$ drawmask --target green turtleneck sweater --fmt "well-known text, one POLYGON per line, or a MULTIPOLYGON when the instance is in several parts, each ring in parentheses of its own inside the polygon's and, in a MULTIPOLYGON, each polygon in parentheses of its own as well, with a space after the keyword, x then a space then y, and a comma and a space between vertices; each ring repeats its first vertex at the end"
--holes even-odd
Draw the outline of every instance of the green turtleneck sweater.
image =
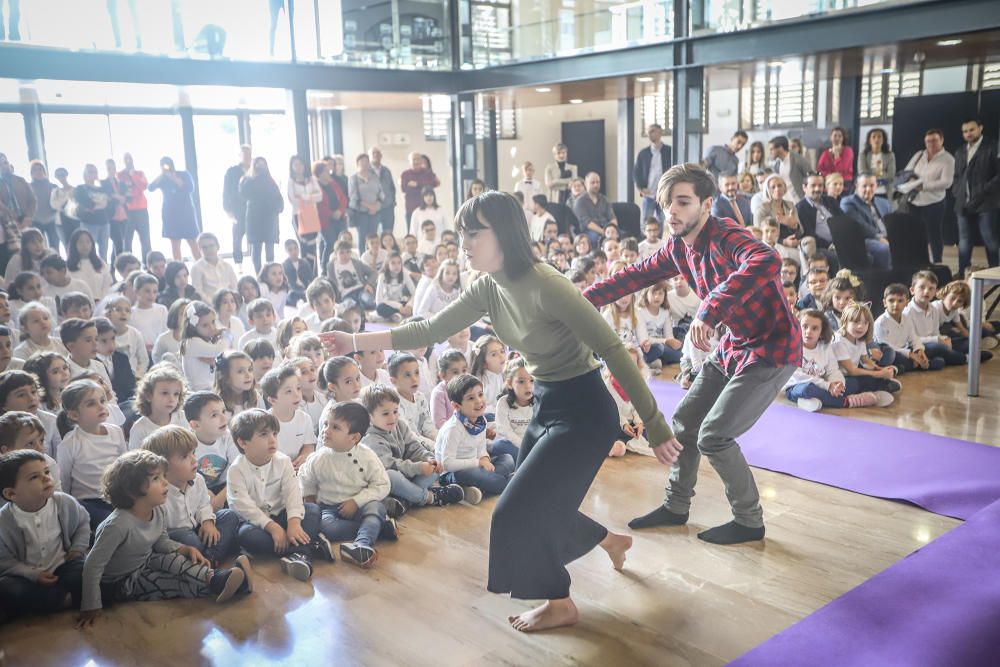
POLYGON ((397 349, 416 349, 442 340, 488 314, 499 338, 524 356, 529 372, 540 381, 564 381, 584 374, 600 366, 593 356, 596 352, 607 364, 611 372, 626 392, 645 424, 650 444, 655 446, 671 438, 672 434, 637 366, 619 338, 590 302, 563 275, 547 264, 537 263, 521 277, 512 280, 501 272, 484 275, 463 291, 459 298, 432 318, 396 328, 391 331, 393 347, 397 349))

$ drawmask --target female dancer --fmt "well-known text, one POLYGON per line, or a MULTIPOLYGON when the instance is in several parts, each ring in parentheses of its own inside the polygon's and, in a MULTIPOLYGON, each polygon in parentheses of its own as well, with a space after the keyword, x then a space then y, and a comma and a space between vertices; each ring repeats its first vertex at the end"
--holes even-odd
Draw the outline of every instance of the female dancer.
POLYGON ((416 349, 443 339, 489 315, 498 336, 524 356, 530 372, 535 378, 535 413, 522 441, 517 470, 497 504, 492 518, 488 590, 523 599, 547 600, 538 608, 508 619, 517 631, 536 631, 576 623, 579 614, 570 596, 570 577, 564 566, 600 545, 620 571, 633 539, 614 533, 579 512, 580 505, 619 430, 616 406, 602 383, 594 352, 601 356, 635 404, 663 463, 673 463, 681 451, 637 368, 616 334, 564 276, 533 257, 524 211, 514 197, 502 192, 487 192, 465 202, 455 219, 469 266, 486 274, 471 284, 455 301, 431 319, 376 333, 350 334, 335 332, 320 335, 330 352, 343 355, 355 350, 416 349))

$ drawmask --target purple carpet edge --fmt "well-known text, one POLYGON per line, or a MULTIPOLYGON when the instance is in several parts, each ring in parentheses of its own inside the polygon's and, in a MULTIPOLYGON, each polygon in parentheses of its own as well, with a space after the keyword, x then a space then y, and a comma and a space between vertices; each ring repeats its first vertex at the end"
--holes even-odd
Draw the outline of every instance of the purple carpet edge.
MULTIPOLYGON (((987 445, 822 413, 810 413, 796 408, 775 403, 770 406, 758 422, 738 440, 749 465, 875 497, 911 503, 934 513, 965 520, 1000 499, 1000 448, 987 445)), ((668 420, 685 393, 678 385, 664 381, 652 381, 650 386, 660 408, 668 420)))
POLYGON ((840 667, 879 665, 903 665, 917 667, 997 665, 1000 658, 1000 578, 996 577, 997 555, 1000 551, 1000 502, 995 502, 957 527, 729 663, 735 667, 821 665, 836 665, 840 667))

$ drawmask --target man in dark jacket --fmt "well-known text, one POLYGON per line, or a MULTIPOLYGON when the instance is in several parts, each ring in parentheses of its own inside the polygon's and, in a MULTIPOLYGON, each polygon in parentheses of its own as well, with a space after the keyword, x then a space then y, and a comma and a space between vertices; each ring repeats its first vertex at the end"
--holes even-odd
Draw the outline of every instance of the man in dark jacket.
POLYGON ((241 180, 250 170, 252 163, 252 152, 251 145, 241 145, 241 161, 227 170, 225 174, 223 196, 223 207, 225 211, 233 221, 233 260, 238 266, 243 260, 243 241, 246 231, 246 201, 240 193, 239 185, 241 180))
POLYGON ((719 218, 729 218, 745 226, 753 226, 754 222, 750 200, 746 195, 739 191, 738 184, 738 176, 734 173, 728 173, 722 175, 719 179, 720 194, 714 199, 711 214, 719 218))
POLYGON ((645 220, 654 215, 662 225, 664 219, 663 213, 655 199, 655 194, 660 177, 672 166, 672 153, 670 147, 662 143, 663 128, 657 124, 650 124, 647 129, 647 135, 651 144, 639 151, 634 168, 634 183, 642 198, 642 219, 645 220))
POLYGON ((37 202, 33 191, 25 179, 13 173, 13 167, 9 162, 5 154, 0 153, 0 211, 4 211, 22 228, 27 227, 31 222, 35 213, 37 202))
MULTIPOLYGON (((392 174, 388 167, 382 163, 382 151, 376 146, 369 150, 371 168, 379 178, 385 198, 378 213, 380 232, 393 232, 394 224, 394 213, 396 201, 396 189, 392 174)), ((408 221, 404 221, 404 228, 408 222, 408 221)))
POLYGON ((972 243, 970 236, 972 225, 977 225, 985 245, 989 267, 1000 265, 1000 232, 998 228, 998 210, 1000 206, 1000 165, 998 159, 996 142, 983 136, 983 125, 978 119, 969 119, 961 125, 965 144, 955 152, 955 172, 952 190, 955 201, 959 232, 959 277, 963 276, 971 261, 972 243))

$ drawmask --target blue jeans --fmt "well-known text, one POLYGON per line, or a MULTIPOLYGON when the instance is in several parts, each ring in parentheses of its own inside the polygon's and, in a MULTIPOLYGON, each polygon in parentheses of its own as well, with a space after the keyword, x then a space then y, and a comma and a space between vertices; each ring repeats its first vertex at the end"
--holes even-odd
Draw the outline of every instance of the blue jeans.
POLYGON ((416 505, 427 505, 427 491, 438 479, 437 472, 430 475, 418 475, 408 479, 403 473, 397 470, 386 470, 390 480, 390 495, 416 505))
POLYGON ((188 528, 170 530, 168 534, 171 539, 197 549, 216 566, 238 552, 237 537, 241 521, 239 515, 228 509, 222 509, 215 513, 215 525, 220 534, 218 542, 213 547, 205 547, 196 530, 188 528))
POLYGON ((110 239, 110 224, 92 224, 81 222, 81 228, 88 232, 94 238, 94 243, 97 248, 98 255, 103 261, 108 262, 108 257, 107 253, 110 239))
POLYGON ((65 562, 51 572, 59 578, 55 585, 46 586, 19 576, 0 576, 0 616, 4 612, 11 617, 17 617, 30 613, 56 613, 64 608, 65 597, 68 592, 71 596, 73 607, 78 608, 80 604, 83 574, 84 558, 65 562))
MULTIPOLYGON (((238 529, 238 541, 240 549, 254 556, 274 555, 274 543, 270 534, 266 530, 248 522, 243 522, 238 529)), ((305 503, 305 514, 300 524, 312 542, 315 540, 319 532, 320 520, 320 508, 314 503, 305 503)), ((282 511, 279 515, 270 516, 282 528, 287 529, 288 521, 286 512, 282 511)), ((289 545, 285 552, 295 552, 297 547, 289 545)))
POLYGON ((366 311, 375 310, 377 306, 374 296, 370 293, 362 288, 345 297, 353 300, 366 311))
POLYGON ((813 398, 819 399, 822 403, 823 407, 836 408, 843 408, 845 405, 846 389, 842 396, 838 397, 833 396, 828 390, 822 388, 811 382, 805 382, 789 386, 785 391, 786 397, 791 401, 795 402, 800 399, 813 398))
POLYGON ((96 532, 98 526, 114 511, 114 507, 102 499, 96 498, 89 498, 87 499, 78 499, 80 503, 87 511, 90 517, 90 526, 92 532, 96 532))
POLYGON ((513 461, 517 461, 519 454, 519 447, 514 444, 509 439, 503 438, 498 438, 488 447, 491 457, 496 457, 506 455, 510 455, 513 461))
POLYGON ((891 380, 864 375, 857 376, 845 376, 845 395, 855 394, 870 391, 894 391, 898 385, 894 385, 891 380))
POLYGON ((973 248, 971 238, 971 225, 977 225, 985 246, 989 266, 994 267, 1000 265, 1000 231, 998 231, 998 221, 997 210, 978 213, 967 213, 958 212, 957 217, 959 236, 959 271, 958 278, 963 279, 966 268, 970 265, 973 248))
POLYGON ((917 366, 911 357, 905 356, 901 354, 897 354, 894 364, 899 370, 900 373, 915 371, 932 370, 940 370, 947 364, 943 358, 931 358, 928 353, 928 368, 924 369, 917 366))
POLYGON ((654 216, 660 223, 662 227, 664 220, 664 216, 663 212, 653 196, 643 196, 641 204, 642 217, 641 224, 644 226, 647 219, 654 216))
POLYGON ((601 241, 603 238, 603 234, 597 232, 590 229, 584 229, 581 233, 586 234, 590 241, 591 247, 595 249, 599 249, 601 241))
POLYGON ((680 361, 682 354, 681 349, 674 349, 664 344, 658 343, 652 343, 648 351, 643 353, 644 359, 647 364, 659 359, 664 365, 675 364, 680 361))
POLYGON ((49 246, 58 254, 60 241, 58 230, 54 219, 52 222, 46 223, 41 223, 37 221, 33 221, 32 226, 42 232, 46 238, 49 246))
POLYGON ((394 203, 390 206, 383 204, 383 207, 378 212, 377 217, 380 227, 381 232, 388 232, 392 233, 394 228, 394 208, 395 204, 394 203))
POLYGON ((336 542, 353 542, 363 546, 372 547, 377 539, 386 519, 386 510, 381 501, 371 501, 360 507, 352 520, 339 517, 337 513, 337 506, 324 504, 320 506, 321 517, 320 530, 329 540, 336 542))
POLYGON ((378 229, 379 217, 378 213, 373 215, 362 211, 352 210, 350 218, 351 224, 356 228, 355 232, 359 246, 359 253, 365 253, 366 237, 372 234, 376 234, 378 229))
POLYGON ((504 491, 515 469, 514 459, 507 453, 499 456, 495 456, 490 459, 495 467, 494 473, 487 471, 481 467, 470 468, 448 473, 442 476, 442 483, 456 483, 463 486, 474 486, 478 488, 486 495, 498 495, 504 491))
POLYGON ((882 242, 877 239, 865 239, 865 245, 872 262, 874 268, 879 269, 889 269, 891 264, 891 257, 890 248, 888 244, 882 242))
POLYGON ((894 364, 896 356, 895 350, 890 346, 884 343, 879 343, 873 342, 868 344, 869 350, 874 349, 879 349, 882 355, 880 359, 876 362, 879 367, 887 367, 894 364))
POLYGON ((925 352, 929 360, 939 359, 943 359, 946 365, 950 366, 957 365, 963 365, 967 363, 967 355, 943 344, 939 343, 925 343, 925 352))

